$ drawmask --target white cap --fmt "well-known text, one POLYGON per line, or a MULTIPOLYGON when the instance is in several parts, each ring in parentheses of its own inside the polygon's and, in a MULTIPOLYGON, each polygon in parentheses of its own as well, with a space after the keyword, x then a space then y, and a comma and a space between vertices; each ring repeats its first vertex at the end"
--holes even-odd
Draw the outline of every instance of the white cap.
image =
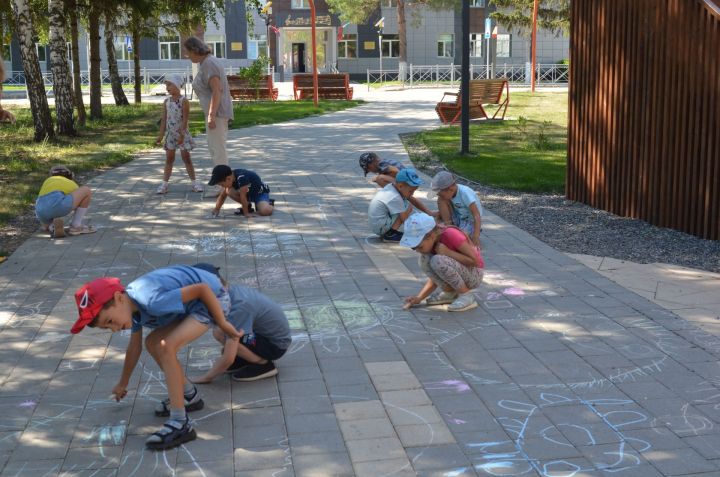
POLYGON ((431 190, 427 192, 427 198, 430 199, 437 197, 438 192, 454 184, 455 180, 453 174, 446 170, 442 170, 435 175, 432 179, 431 184, 431 190))
POLYGON ((165 83, 171 83, 177 87, 178 89, 182 89, 182 87, 184 84, 184 79, 182 75, 178 74, 166 74, 164 80, 165 83))
POLYGON ((426 235, 435 228, 436 222, 434 218, 424 213, 418 212, 411 215, 404 224, 404 232, 400 244, 407 247, 413 248, 419 245, 426 235))

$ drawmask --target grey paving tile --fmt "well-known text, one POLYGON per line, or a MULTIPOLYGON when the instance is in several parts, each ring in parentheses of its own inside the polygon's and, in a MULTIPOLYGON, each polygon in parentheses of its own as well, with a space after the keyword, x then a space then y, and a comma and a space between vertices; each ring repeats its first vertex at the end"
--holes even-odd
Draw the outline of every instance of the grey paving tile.
POLYGON ((412 477, 416 475, 410 463, 407 458, 380 460, 368 462, 362 462, 354 463, 354 468, 356 477, 376 477, 382 475, 391 475, 401 477, 412 477))
POLYGON ((703 472, 717 472, 718 468, 709 462, 694 450, 685 448, 687 449, 675 449, 660 451, 649 450, 641 453, 642 457, 645 459, 663 474, 668 476, 697 474, 703 472))
POLYGON ((301 434, 325 431, 339 431, 338 423, 336 418, 335 413, 314 413, 312 414, 289 414, 286 418, 286 423, 289 434, 301 434))
POLYGON ((234 452, 235 471, 240 471, 281 468, 291 463, 288 447, 274 446, 273 447, 251 448, 236 448, 234 452))
POLYGON ((373 438, 392 437, 396 437, 396 431, 387 417, 380 418, 361 419, 349 420, 344 420, 340 421, 340 427, 345 440, 369 439, 373 438))
POLYGON ((355 475, 348 454, 343 452, 332 453, 305 455, 296 456, 293 460, 293 465, 296 477, 325 477, 329 475, 340 477, 351 477, 355 475))
POLYGON ((319 454, 335 453, 346 452, 347 450, 341 433, 337 431, 323 431, 321 432, 316 432, 300 434, 291 434, 289 437, 291 452, 293 456, 319 454))
POLYGON ((351 459, 353 463, 392 459, 405 458, 405 452, 401 443, 397 437, 382 437, 380 438, 354 440, 347 440, 346 445, 351 459))
POLYGON ((437 446, 409 448, 407 450, 407 454, 413 464, 415 471, 438 469, 453 469, 466 467, 470 467, 470 462, 467 456, 465 456, 459 446, 455 444, 437 446))

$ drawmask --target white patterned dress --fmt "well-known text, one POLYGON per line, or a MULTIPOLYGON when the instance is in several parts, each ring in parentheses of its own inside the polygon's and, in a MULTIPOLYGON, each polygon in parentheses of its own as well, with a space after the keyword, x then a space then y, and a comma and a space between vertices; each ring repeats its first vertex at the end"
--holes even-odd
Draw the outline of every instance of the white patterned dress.
POLYGON ((180 144, 179 139, 183 122, 183 105, 186 100, 185 96, 181 96, 176 100, 171 97, 166 99, 164 104, 166 111, 166 131, 164 141, 164 150, 174 150, 178 149, 190 151, 195 147, 194 141, 188 129, 185 129, 184 143, 180 144))

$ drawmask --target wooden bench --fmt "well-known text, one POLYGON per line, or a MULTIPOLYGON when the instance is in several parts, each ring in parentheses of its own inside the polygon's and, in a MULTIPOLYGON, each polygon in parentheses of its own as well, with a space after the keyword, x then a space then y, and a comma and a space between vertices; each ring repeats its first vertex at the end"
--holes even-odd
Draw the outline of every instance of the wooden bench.
POLYGON ((230 94, 234 100, 245 100, 268 99, 273 101, 277 100, 278 94, 278 88, 274 87, 273 82, 272 75, 266 75, 260 81, 257 88, 252 87, 246 79, 238 75, 228 75, 227 78, 229 86, 229 90, 230 94))
MULTIPOLYGON (((470 119, 482 118, 489 119, 489 118, 483 106, 487 104, 498 105, 497 109, 491 119, 495 119, 500 110, 503 110, 501 119, 504 119, 509 102, 509 86, 506 78, 499 79, 489 79, 471 80, 469 86, 469 91, 470 119), (501 101, 503 90, 505 91, 505 98, 501 101)), ((452 92, 445 92, 439 104, 438 102, 435 109, 441 121, 446 124, 452 124, 459 120, 461 116, 461 107, 462 105, 460 91, 456 93, 452 92), (445 101, 446 96, 454 97, 454 101, 445 101)))
MULTIPOLYGON (((349 86, 349 75, 346 73, 338 74, 318 74, 318 98, 327 99, 338 99, 351 100, 353 96, 353 88, 349 86)), ((311 99, 313 96, 313 74, 295 74, 293 77, 293 86, 294 96, 296 100, 305 99, 311 99)))

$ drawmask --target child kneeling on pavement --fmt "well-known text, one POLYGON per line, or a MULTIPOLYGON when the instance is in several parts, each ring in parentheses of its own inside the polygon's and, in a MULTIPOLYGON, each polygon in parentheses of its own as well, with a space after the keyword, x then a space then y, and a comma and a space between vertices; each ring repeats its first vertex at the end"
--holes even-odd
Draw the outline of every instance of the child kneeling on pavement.
POLYGON ((381 237, 384 242, 399 243, 403 235, 401 231, 403 224, 413 213, 415 208, 431 215, 435 214, 426 208, 422 202, 413 196, 414 192, 424 183, 413 168, 404 168, 397 173, 394 183, 389 183, 375 194, 368 207, 368 220, 371 231, 381 237))
POLYGON ((427 282, 416 296, 405 298, 405 308, 420 304, 426 297, 428 305, 448 304, 447 311, 465 311, 478 306, 472 291, 482 283, 484 262, 479 249, 463 231, 454 226, 438 225, 433 217, 420 213, 411 216, 405 225, 405 232, 400 244, 420 253, 420 267, 428 277, 427 282))
MULTIPOLYGON (((234 381, 247 382, 275 376, 278 372, 273 362, 284 355, 291 343, 290 327, 286 316, 281 307, 265 295, 255 289, 232 284, 229 288, 231 308, 227 316, 229 322, 244 335, 240 340, 228 339, 226 335, 216 328, 213 329, 213 336, 222 346, 222 354, 207 373, 200 377, 191 379, 197 384, 209 383, 220 374, 229 373, 234 381)), ((194 265, 218 274, 217 268, 210 264, 194 265)))
POLYGON ((155 411, 156 416, 170 416, 162 428, 147 438, 146 446, 154 451, 168 449, 195 439, 196 433, 186 412, 202 409, 204 405, 195 386, 186 379, 177 357, 178 351, 192 341, 202 336, 213 323, 234 340, 238 340, 242 335, 224 318, 230 307, 230 296, 218 276, 204 270, 190 266, 181 265, 160 268, 141 276, 124 287, 118 278, 106 277, 96 279, 82 286, 74 293, 80 316, 70 331, 75 334, 80 332, 86 326, 108 329, 114 332, 130 329, 131 334, 120 379, 111 392, 118 402, 127 395, 127 386, 142 353, 143 341, 143 327, 152 329, 145 339, 146 348, 165 375, 169 398, 161 401, 155 411))
POLYGON ((215 209, 211 212, 214 217, 218 216, 227 196, 241 204, 241 208, 235 215, 243 214, 246 218, 251 217, 251 202, 255 203, 255 209, 260 216, 270 216, 273 212, 274 200, 269 197, 270 187, 262 181, 258 174, 253 171, 244 169, 232 169, 226 165, 217 165, 213 169, 208 185, 212 186, 219 185, 222 189, 217 199, 215 209))

